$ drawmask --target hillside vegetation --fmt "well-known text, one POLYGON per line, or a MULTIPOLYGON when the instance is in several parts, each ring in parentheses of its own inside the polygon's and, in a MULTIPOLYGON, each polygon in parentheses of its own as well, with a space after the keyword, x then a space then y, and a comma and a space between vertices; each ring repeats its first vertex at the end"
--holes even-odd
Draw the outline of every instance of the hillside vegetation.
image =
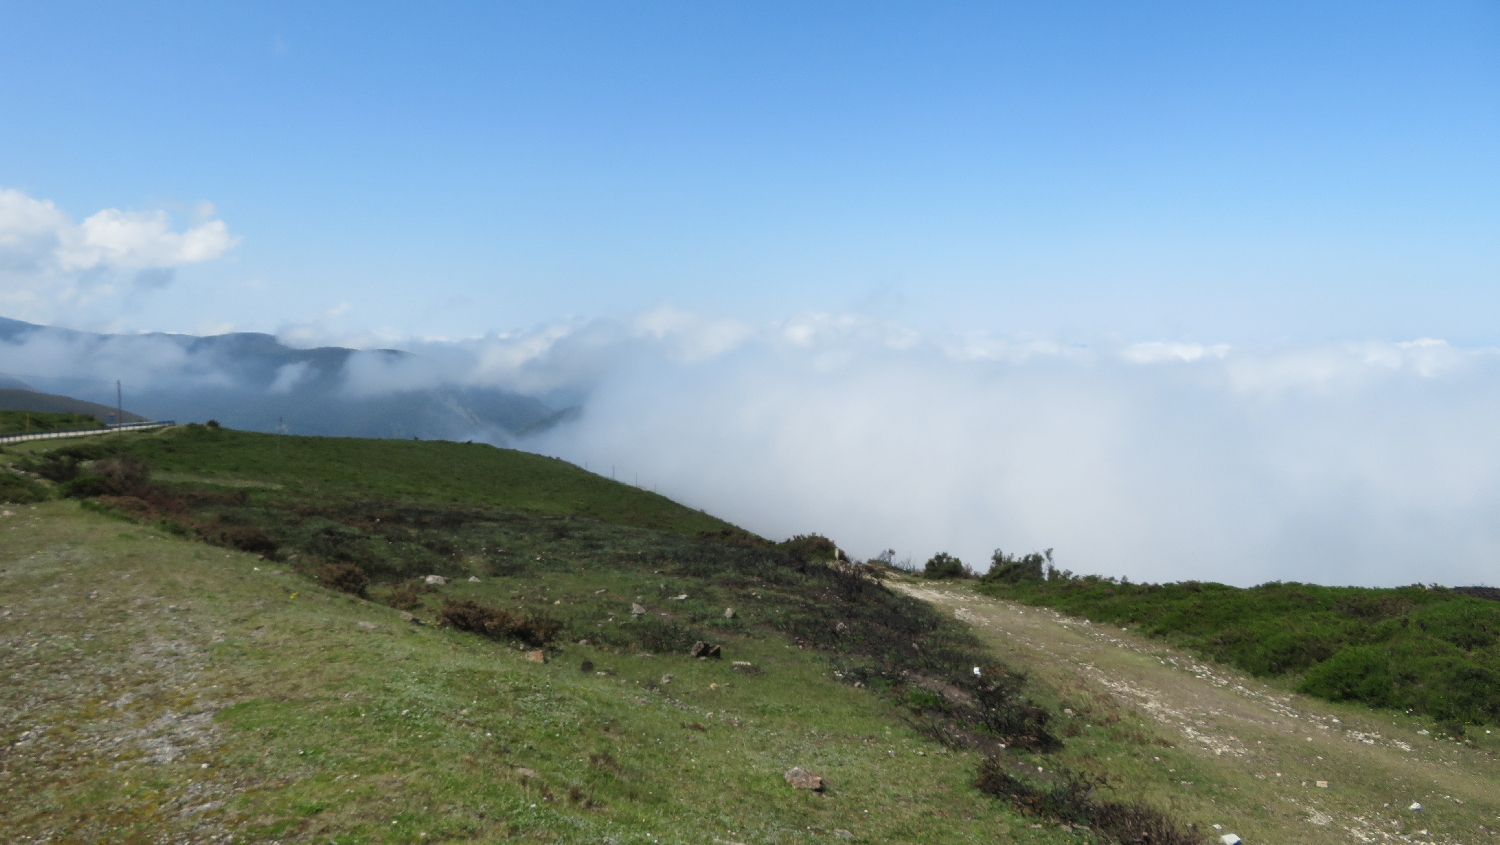
POLYGON ((75 413, 54 413, 14 410, 0 410, 0 435, 62 430, 99 428, 103 425, 93 414, 75 413))
POLYGON ((328 842, 425 842, 526 837, 563 842, 786 842, 828 837, 874 842, 993 840, 1195 843, 1202 838, 1164 814, 1051 762, 1062 743, 1022 677, 993 659, 967 628, 882 585, 868 567, 834 561, 833 544, 813 536, 775 545, 709 516, 552 459, 470 444, 276 437, 188 425, 165 433, 7 448, 5 457, 51 493, 81 500, 27 506, 1 536, 0 633, 8 647, 2 669, 35 680, 4 689, 0 738, 15 747, 5 772, 7 793, 24 797, 0 810, 0 825, 33 841, 111 837, 127 842, 224 837, 328 842), (796 765, 827 778, 823 792, 795 791, 781 776, 796 765))
POLYGON ((750 536, 728 523, 648 491, 614 482, 558 459, 480 444, 433 441, 385 440, 270 435, 197 425, 178 426, 159 436, 132 440, 129 448, 159 473, 186 475, 205 482, 228 479, 279 485, 294 496, 332 501, 348 498, 436 503, 458 503, 532 513, 585 516, 609 522, 691 535, 722 532, 750 536))
POLYGON ((1250 589, 1212 583, 1132 584, 1097 578, 1042 577, 1039 565, 1029 576, 1012 566, 1009 577, 987 578, 977 589, 992 595, 1056 609, 1094 621, 1137 626, 1140 631, 1260 677, 1284 679, 1298 691, 1332 701, 1348 701, 1424 714, 1441 721, 1448 732, 1461 736, 1467 724, 1493 724, 1500 716, 1500 604, 1459 590, 1419 585, 1393 589, 1341 588, 1291 583, 1269 583, 1250 589))

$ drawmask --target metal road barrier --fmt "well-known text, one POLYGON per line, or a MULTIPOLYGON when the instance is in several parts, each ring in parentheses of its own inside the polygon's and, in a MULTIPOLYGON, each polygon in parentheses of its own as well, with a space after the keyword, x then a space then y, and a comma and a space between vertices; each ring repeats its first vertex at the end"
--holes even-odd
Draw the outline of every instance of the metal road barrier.
POLYGON ((107 434, 116 432, 146 430, 176 425, 175 421, 157 421, 151 422, 129 423, 90 429, 75 429, 0 435, 0 444, 43 439, 53 439, 107 434))

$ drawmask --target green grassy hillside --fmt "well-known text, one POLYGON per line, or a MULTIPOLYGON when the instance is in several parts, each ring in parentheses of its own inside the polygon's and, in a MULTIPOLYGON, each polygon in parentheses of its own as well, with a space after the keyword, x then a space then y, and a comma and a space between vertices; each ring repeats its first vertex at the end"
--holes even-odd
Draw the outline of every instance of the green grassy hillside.
POLYGON ((331 501, 346 497, 437 503, 459 503, 533 513, 586 516, 606 521, 690 535, 727 531, 745 534, 727 523, 653 493, 607 479, 560 460, 486 445, 448 442, 281 436, 189 425, 170 429, 157 436, 131 439, 130 449, 146 460, 155 471, 209 481, 229 479, 282 486, 288 493, 331 501))
POLYGON ((98 428, 103 424, 91 414, 71 413, 51 413, 10 410, 0 410, 0 435, 60 430, 98 428))
POLYGON ((1095 578, 1056 578, 1049 580, 991 581, 978 587, 989 594, 1053 608, 1096 621, 1139 626, 1142 633, 1161 638, 1260 677, 1283 678, 1301 692, 1335 701, 1356 701, 1373 706, 1423 713, 1443 722, 1450 733, 1462 733, 1465 724, 1493 723, 1500 718, 1500 604, 1448 589, 1417 586, 1393 589, 1338 588, 1292 583, 1272 583, 1245 589, 1210 583, 1130 584, 1095 578))
POLYGON ((1024 678, 989 657, 967 628, 882 585, 861 567, 816 562, 821 540, 774 545, 672 502, 544 458, 465 444, 287 438, 187 427, 168 433, 8 449, 4 456, 75 499, 22 507, 0 529, 0 670, 29 680, 0 690, 0 741, 9 744, 0 825, 27 840, 207 841, 416 842, 527 839, 554 842, 792 842, 826 838, 873 842, 1110 841, 1198 842, 1200 838, 1128 795, 1057 770, 1050 712, 1034 703, 1024 678), (781 779, 795 765, 829 779, 825 793, 797 791, 781 779), (694 659, 688 652, 699 641, 720 646, 720 659, 694 659))

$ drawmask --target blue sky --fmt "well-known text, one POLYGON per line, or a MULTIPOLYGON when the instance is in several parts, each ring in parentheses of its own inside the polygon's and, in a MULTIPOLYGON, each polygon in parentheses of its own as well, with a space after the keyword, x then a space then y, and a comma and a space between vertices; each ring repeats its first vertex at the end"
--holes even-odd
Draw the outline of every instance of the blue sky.
POLYGON ((1494 3, 1018 4, 161 4, 6 4, 0 10, 0 183, 82 219, 101 209, 171 212, 183 228, 204 200, 237 240, 219 259, 179 266, 170 286, 10 315, 94 328, 187 330, 227 326, 263 330, 310 322, 334 332, 457 337, 526 327, 561 318, 631 314, 663 304, 761 322, 807 311, 866 313, 928 329, 1067 338, 1272 343, 1435 336, 1461 343, 1500 342, 1493 316, 1500 303, 1500 11, 1494 3))

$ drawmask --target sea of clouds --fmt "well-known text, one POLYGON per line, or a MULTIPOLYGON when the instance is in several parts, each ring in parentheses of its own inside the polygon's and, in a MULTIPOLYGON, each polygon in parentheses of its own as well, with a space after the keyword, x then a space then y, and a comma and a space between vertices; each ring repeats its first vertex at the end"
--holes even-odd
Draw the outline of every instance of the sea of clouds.
MULTIPOLYGON (((762 325, 660 307, 631 317, 560 322, 525 331, 452 341, 382 341, 412 354, 363 351, 256 370, 167 336, 23 330, 0 342, 0 373, 51 384, 108 385, 120 378, 142 393, 233 392, 255 398, 315 390, 357 403, 420 390, 496 390, 538 399, 552 409, 577 408, 563 422, 520 439, 478 426, 471 436, 558 456, 708 511, 769 537, 822 532, 861 558, 889 549, 917 564, 943 550, 982 570, 992 551, 1052 550, 1063 568, 1150 580, 1200 579, 1242 584, 1287 580, 1371 585, 1496 583, 1500 556, 1500 350, 1421 339, 1259 347, 1180 343, 1059 342, 978 334, 941 335, 862 315, 804 314, 762 325), (317 360, 336 361, 339 371, 314 378, 317 360)), ((78 224, 43 200, 0 189, 0 305, 16 318, 107 297, 109 285, 160 286, 174 267, 217 257, 237 242, 207 206, 182 230, 162 214, 103 210, 78 224)), ((288 326, 277 347, 309 347, 330 339, 313 324, 288 326)))
MULTIPOLYGON (((500 389, 579 409, 571 419, 509 445, 554 455, 711 512, 772 538, 820 531, 860 558, 889 548, 919 564, 936 551, 950 551, 981 570, 993 549, 1021 552, 1051 548, 1065 568, 1151 580, 1201 579, 1241 584, 1288 580, 1375 585, 1494 582, 1500 549, 1500 447, 1500 349, 1461 349, 1439 340, 1347 343, 1295 348, 1242 348, 1179 343, 1072 345, 977 336, 935 337, 867 317, 811 314, 759 326, 660 308, 633 318, 568 323, 468 340, 406 343, 407 356, 365 350, 348 356, 335 391, 352 401, 432 387, 500 389)), ((105 378, 122 372, 141 389, 234 384, 239 375, 160 336, 39 334, 3 348, 6 373, 105 378)), ((269 391, 300 377, 300 372, 277 373, 269 391)))

